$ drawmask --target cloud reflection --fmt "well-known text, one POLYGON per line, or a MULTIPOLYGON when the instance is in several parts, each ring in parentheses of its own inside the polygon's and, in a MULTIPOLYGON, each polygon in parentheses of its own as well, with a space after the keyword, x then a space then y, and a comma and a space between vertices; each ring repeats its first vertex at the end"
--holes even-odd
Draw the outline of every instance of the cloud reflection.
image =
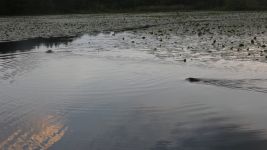
POLYGON ((32 128, 28 130, 18 129, 11 134, 0 143, 0 149, 7 150, 15 150, 13 149, 20 150, 28 149, 31 150, 38 149, 42 149, 44 150, 49 148, 57 142, 61 140, 64 136, 68 129, 68 127, 67 127, 61 123, 53 121, 51 123, 51 119, 53 120, 57 118, 58 117, 52 116, 46 116, 48 117, 44 119, 38 123, 38 128, 32 128))

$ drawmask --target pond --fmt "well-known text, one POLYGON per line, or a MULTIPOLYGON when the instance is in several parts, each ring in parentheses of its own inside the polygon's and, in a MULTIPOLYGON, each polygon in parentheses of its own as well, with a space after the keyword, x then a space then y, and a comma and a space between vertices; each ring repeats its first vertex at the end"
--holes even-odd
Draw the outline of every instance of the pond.
MULTIPOLYGON (((264 13, 257 24, 263 24, 260 28, 252 23, 245 22, 236 28, 221 20, 222 32, 234 29, 247 29, 243 35, 242 30, 234 32, 235 36, 224 33, 219 34, 219 29, 213 29, 217 22, 212 13, 194 14, 190 13, 178 14, 183 17, 192 16, 191 21, 184 21, 182 26, 176 21, 166 21, 170 14, 164 14, 144 15, 118 15, 113 18, 122 18, 126 16, 135 20, 147 18, 148 22, 153 22, 149 18, 164 22, 170 22, 157 25, 142 25, 135 28, 126 27, 117 30, 109 28, 94 32, 85 32, 74 35, 63 32, 64 36, 45 37, 27 37, 19 40, 4 38, 0 45, 0 149, 60 149, 69 150, 76 149, 107 150, 174 150, 178 149, 199 150, 249 150, 253 149, 257 150, 266 149, 267 145, 267 100, 267 80, 266 76, 267 66, 265 58, 264 47, 266 36, 264 22, 267 17, 264 13), (191 33, 202 26, 206 26, 206 21, 210 23, 209 27, 210 31, 202 31, 204 35, 191 33), (210 17, 208 20, 197 20, 194 16, 210 17), (255 44, 250 42, 256 35, 255 44), (248 55, 247 48, 251 51, 252 56, 248 55), (239 45, 243 41, 244 46, 239 45)), ((228 17, 245 16, 249 18, 252 14, 227 14, 219 14, 218 20, 228 17)), ((61 16, 47 16, 54 17, 60 22, 61 16)), ((73 21, 70 16, 65 16, 69 21, 73 21)))

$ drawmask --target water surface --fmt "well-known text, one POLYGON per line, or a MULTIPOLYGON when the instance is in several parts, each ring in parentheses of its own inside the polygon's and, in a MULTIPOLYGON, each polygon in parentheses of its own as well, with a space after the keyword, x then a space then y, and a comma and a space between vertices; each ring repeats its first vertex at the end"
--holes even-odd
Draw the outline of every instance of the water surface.
POLYGON ((267 109, 266 93, 267 89, 266 68, 265 62, 240 60, 226 60, 230 57, 220 57, 218 62, 216 55, 200 51, 192 53, 186 50, 169 51, 163 48, 170 46, 167 42, 165 47, 154 50, 154 46, 160 43, 156 40, 149 38, 143 39, 130 32, 109 32, 66 38, 43 38, 25 40, 18 42, 10 42, 0 43, 1 50, 0 63, 0 149, 67 149, 116 150, 174 150, 178 149, 193 150, 249 150, 253 149, 257 150, 266 149, 267 145, 267 115, 267 109), (183 62, 183 56, 192 56, 198 54, 191 62, 183 62), (190 82, 185 79, 191 77, 197 78, 198 82, 190 82), (51 49, 54 53, 45 53, 51 49))

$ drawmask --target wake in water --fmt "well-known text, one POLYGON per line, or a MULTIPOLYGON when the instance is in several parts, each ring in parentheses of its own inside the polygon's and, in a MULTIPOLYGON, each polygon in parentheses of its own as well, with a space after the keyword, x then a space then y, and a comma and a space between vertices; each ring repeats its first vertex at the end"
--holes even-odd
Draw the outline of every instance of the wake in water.
POLYGON ((186 80, 192 83, 197 83, 211 85, 222 87, 225 87, 234 89, 247 90, 251 91, 267 93, 267 79, 217 79, 199 78, 187 78, 186 80))

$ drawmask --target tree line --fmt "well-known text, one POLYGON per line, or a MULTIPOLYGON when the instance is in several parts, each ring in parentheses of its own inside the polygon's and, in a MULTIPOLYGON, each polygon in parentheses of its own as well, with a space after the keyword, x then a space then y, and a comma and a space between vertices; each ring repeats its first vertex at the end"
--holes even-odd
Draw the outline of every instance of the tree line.
POLYGON ((136 11, 141 9, 139 8, 144 8, 148 10, 153 7, 160 9, 161 7, 168 10, 168 7, 172 6, 171 8, 178 10, 241 10, 267 10, 267 0, 0 0, 0 15, 8 15, 31 14, 44 14, 67 13, 78 13, 101 12, 124 11, 136 11))

